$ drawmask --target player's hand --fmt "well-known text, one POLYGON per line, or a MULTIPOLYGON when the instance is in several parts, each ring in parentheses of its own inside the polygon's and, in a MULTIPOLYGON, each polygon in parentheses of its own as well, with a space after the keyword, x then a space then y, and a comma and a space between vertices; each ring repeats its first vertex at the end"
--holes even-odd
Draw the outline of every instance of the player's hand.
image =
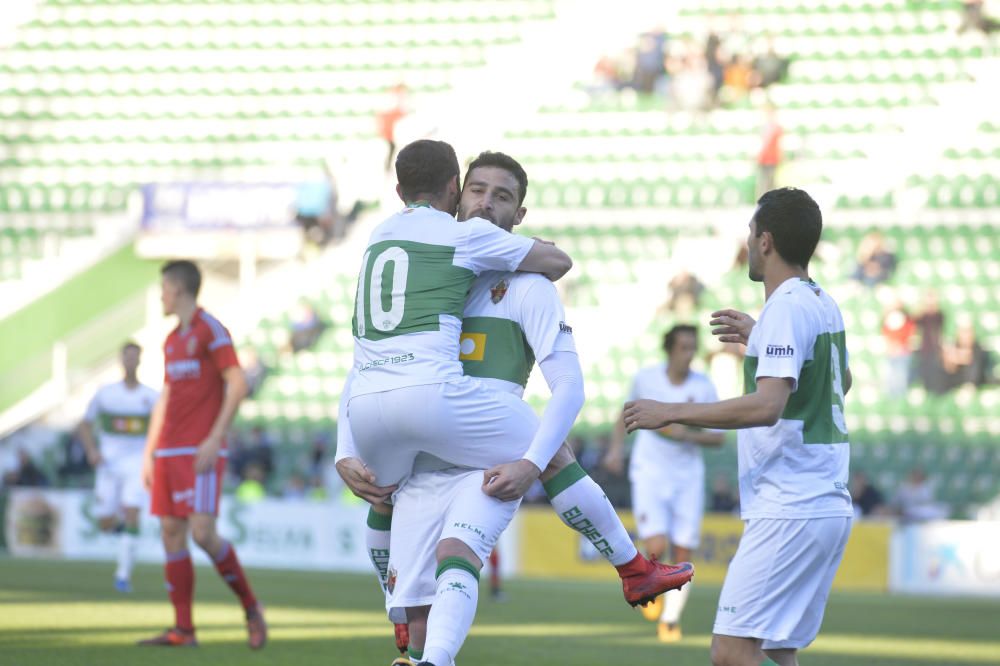
POLYGON ((349 457, 336 462, 336 469, 347 487, 358 497, 374 505, 386 503, 396 489, 396 485, 382 487, 375 485, 375 475, 357 458, 349 457))
POLYGON ((502 501, 511 501, 519 499, 524 495, 541 474, 541 470, 533 463, 525 459, 510 463, 506 463, 492 467, 484 472, 484 482, 482 488, 484 493, 502 501))
POLYGON ((151 491, 152 487, 153 479, 154 459, 152 455, 143 455, 142 478, 143 485, 147 492, 151 491))
POLYGON ((99 466, 104 462, 102 457, 99 451, 93 450, 95 451, 87 451, 86 456, 88 463, 91 467, 96 469, 99 466))
POLYGON ((209 435, 198 447, 195 454, 194 465, 196 474, 202 474, 214 469, 217 460, 221 449, 222 438, 214 435, 209 435))
POLYGON ((662 403, 654 400, 642 399, 625 403, 624 418, 627 433, 640 429, 647 429, 658 430, 667 426, 672 422, 672 405, 668 403, 662 403))
POLYGON ((616 452, 607 452, 603 458, 601 464, 604 469, 615 476, 621 476, 624 472, 624 457, 620 454, 616 452))
POLYGON ((712 318, 709 323, 713 327, 712 332, 722 342, 737 343, 746 345, 752 329, 756 322, 748 314, 731 309, 724 309, 712 313, 712 318))

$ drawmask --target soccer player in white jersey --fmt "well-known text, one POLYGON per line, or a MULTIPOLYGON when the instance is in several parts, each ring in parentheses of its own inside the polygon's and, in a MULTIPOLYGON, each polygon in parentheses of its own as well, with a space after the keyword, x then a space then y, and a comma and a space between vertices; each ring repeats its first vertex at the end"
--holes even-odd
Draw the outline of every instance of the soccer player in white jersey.
MULTIPOLYGON (((633 512, 636 517, 637 531, 647 555, 652 559, 664 560, 669 542, 671 561, 688 561, 700 542, 705 490, 702 447, 719 447, 724 441, 723 433, 672 424, 660 430, 641 431, 637 434, 629 465, 633 512)), ((715 402, 719 399, 714 386, 708 376, 690 369, 698 348, 697 328, 691 325, 677 324, 664 335, 663 348, 668 360, 642 369, 635 375, 629 395, 630 400, 645 398, 668 402, 715 402)), ((658 621, 657 635, 660 642, 671 643, 681 640, 680 619, 690 590, 689 586, 668 592, 641 610, 649 621, 658 621)), ((623 420, 618 419, 605 463, 611 471, 621 474, 624 458, 625 425, 623 420)))
POLYGON ((714 627, 711 656, 714 666, 797 665, 797 651, 809 645, 818 633, 832 581, 848 539, 853 513, 848 484, 849 445, 844 415, 845 396, 852 383, 842 316, 834 300, 808 276, 808 264, 821 235, 822 219, 818 205, 803 190, 784 188, 765 193, 758 201, 748 235, 749 279, 764 283, 765 303, 758 320, 733 310, 716 311, 711 322, 722 341, 746 344, 744 368, 745 396, 716 403, 666 403, 640 399, 626 404, 624 416, 627 430, 658 429, 674 423, 707 428, 738 429, 740 505, 746 528, 723 584, 714 627))
POLYGON ((89 463, 96 469, 95 490, 99 528, 105 532, 118 532, 119 538, 115 586, 120 592, 130 592, 135 545, 139 530, 139 512, 145 496, 141 473, 143 456, 150 416, 158 397, 157 391, 140 383, 136 377, 142 349, 135 342, 128 342, 121 348, 121 361, 125 376, 121 381, 101 386, 90 402, 84 419, 77 429, 89 463))
MULTIPOLYGON (((517 502, 536 477, 540 478, 553 506, 564 522, 587 537, 618 570, 627 598, 633 605, 688 581, 693 571, 689 564, 679 567, 652 564, 639 554, 600 487, 581 469, 568 446, 562 444, 544 471, 536 467, 531 474, 506 474, 520 462, 497 466, 485 472, 456 469, 417 471, 397 495, 391 551, 388 533, 390 508, 381 501, 389 492, 372 487, 373 479, 351 454, 350 427, 338 428, 338 469, 354 492, 374 503, 369 517, 368 546, 383 586, 389 594, 390 613, 407 607, 412 629, 409 654, 417 659, 423 657, 424 630, 430 605, 435 599, 436 542, 450 537, 464 541, 477 552, 476 573, 517 506, 517 502)), ((539 431, 551 431, 560 443, 571 427, 583 401, 583 382, 570 327, 566 323, 558 293, 550 281, 538 275, 509 272, 484 272, 474 282, 464 310, 461 352, 464 373, 481 381, 491 389, 520 399, 536 359, 553 393, 542 419, 539 431)), ((469 165, 459 208, 459 221, 481 216, 508 232, 523 219, 527 177, 522 167, 506 154, 485 152, 469 165)), ((434 640, 428 640, 427 658, 434 664, 448 664, 458 650, 434 653, 434 640)))

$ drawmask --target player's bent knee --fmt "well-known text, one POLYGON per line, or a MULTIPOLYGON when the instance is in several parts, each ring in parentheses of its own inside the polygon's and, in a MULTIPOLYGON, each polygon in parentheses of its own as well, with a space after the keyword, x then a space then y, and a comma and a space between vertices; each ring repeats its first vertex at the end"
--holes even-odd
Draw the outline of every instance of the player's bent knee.
POLYGON ((544 483, 552 478, 569 465, 577 461, 571 448, 564 442, 557 451, 539 478, 544 483))
POLYGON ((711 662, 713 666, 742 666, 740 659, 740 653, 732 644, 716 635, 713 636, 710 653, 711 662))
POLYGON ((436 551, 439 575, 443 567, 454 567, 467 569, 478 578, 478 573, 482 569, 483 563, 470 546, 455 538, 445 538, 439 542, 436 551))

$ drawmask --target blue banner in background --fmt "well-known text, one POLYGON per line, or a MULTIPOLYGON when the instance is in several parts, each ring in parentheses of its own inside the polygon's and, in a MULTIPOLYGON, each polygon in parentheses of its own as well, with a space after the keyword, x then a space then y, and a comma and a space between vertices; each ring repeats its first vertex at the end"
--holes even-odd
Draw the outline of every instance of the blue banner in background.
POLYGON ((257 229, 295 226, 298 209, 298 199, 302 184, 290 183, 194 183, 167 183, 147 184, 142 187, 143 199, 142 225, 145 231, 180 231, 257 229))

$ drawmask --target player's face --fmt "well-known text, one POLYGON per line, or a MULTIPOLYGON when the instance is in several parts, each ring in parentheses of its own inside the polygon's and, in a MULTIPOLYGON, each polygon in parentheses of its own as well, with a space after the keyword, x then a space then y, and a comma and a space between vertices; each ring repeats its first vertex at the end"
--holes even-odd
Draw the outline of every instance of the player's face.
POLYGON ((164 315, 171 315, 176 313, 176 306, 181 289, 180 285, 164 276, 161 280, 161 300, 164 315))
POLYGON ((689 369, 692 362, 697 351, 697 340, 695 335, 688 333, 678 333, 675 338, 671 349, 669 353, 669 363, 671 366, 685 371, 689 369))
POLYGON ((468 176, 462 193, 458 211, 458 219, 462 221, 475 217, 486 219, 508 232, 521 222, 526 212, 525 208, 519 205, 519 183, 512 173, 500 167, 487 166, 474 169, 468 176))
POLYGON ((127 347, 122 351, 121 358, 123 367, 127 374, 134 374, 139 366, 140 358, 140 350, 135 347, 127 347))
POLYGON ((748 252, 748 267, 749 279, 756 282, 760 282, 764 280, 763 267, 763 257, 760 246, 765 234, 756 235, 756 223, 755 219, 751 219, 748 240, 747 239, 748 252))

